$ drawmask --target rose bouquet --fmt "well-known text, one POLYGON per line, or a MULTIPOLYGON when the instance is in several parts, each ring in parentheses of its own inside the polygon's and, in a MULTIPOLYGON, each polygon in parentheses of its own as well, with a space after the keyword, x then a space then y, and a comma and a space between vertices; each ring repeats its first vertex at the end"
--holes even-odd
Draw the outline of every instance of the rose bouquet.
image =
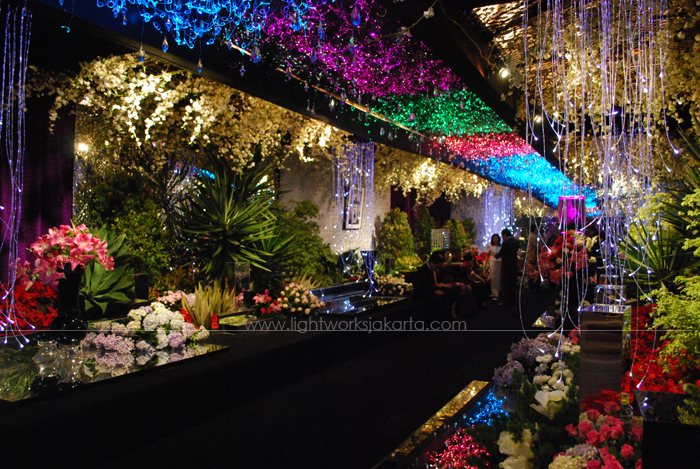
POLYGON ((303 286, 297 283, 291 282, 283 289, 277 302, 283 314, 300 315, 304 315, 317 314, 325 307, 325 303, 303 286))
POLYGON ((408 296, 412 292, 413 286, 405 280, 404 275, 395 275, 390 274, 383 276, 377 276, 376 282, 378 291, 381 296, 408 296))
MULTIPOLYGON (((595 409, 590 409, 580 415, 578 425, 569 424, 566 428, 569 435, 578 439, 579 444, 556 455, 553 462, 549 465, 549 469, 571 468, 592 469, 639 469, 642 465, 641 452, 642 434, 641 417, 634 417, 628 431, 623 421, 614 415, 606 415, 595 409)), ((619 405, 615 408, 611 408, 615 413, 620 411, 619 405)))

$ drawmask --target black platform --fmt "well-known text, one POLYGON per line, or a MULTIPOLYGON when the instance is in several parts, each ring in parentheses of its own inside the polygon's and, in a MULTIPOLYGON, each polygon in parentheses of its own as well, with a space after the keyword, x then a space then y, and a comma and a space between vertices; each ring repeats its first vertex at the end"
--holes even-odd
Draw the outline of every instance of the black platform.
MULTIPOLYGON (((515 309, 485 309, 467 320, 468 332, 264 332, 213 335, 210 341, 231 347, 228 352, 119 382, 4 410, 0 415, 0 433, 3 437, 2 467, 111 467, 150 468, 195 466, 209 468, 372 468, 473 380, 491 381, 494 368, 504 364, 511 345, 522 337, 520 316, 515 309)), ((553 292, 523 292, 523 324, 531 324, 555 298, 553 292)), ((409 320, 409 301, 385 310, 386 319, 409 320)))

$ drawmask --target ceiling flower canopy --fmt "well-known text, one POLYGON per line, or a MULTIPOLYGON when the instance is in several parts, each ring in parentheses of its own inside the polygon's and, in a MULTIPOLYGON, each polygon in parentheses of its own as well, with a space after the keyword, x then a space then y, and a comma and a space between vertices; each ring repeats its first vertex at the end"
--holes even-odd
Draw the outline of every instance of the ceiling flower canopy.
MULTIPOLYGON (((521 189, 535 188, 534 193, 555 206, 559 195, 584 190, 564 176, 552 177, 558 170, 538 154, 450 70, 432 56, 430 50, 412 37, 410 29, 400 24, 380 2, 373 0, 346 2, 338 0, 253 0, 96 0, 97 7, 108 8, 125 23, 142 22, 144 28, 151 27, 163 34, 162 49, 167 52, 171 44, 195 48, 219 43, 227 45, 233 55, 243 53, 239 73, 244 74, 246 61, 271 63, 290 79, 298 79, 308 92, 314 92, 313 107, 327 106, 331 113, 353 112, 367 125, 380 121, 382 133, 391 140, 402 134, 415 142, 416 152, 425 154, 426 149, 438 159, 486 176, 495 181, 521 189), (515 160, 530 161, 527 167, 540 166, 544 171, 515 171, 507 166, 515 160)), ((428 10, 420 21, 432 21, 428 10)))

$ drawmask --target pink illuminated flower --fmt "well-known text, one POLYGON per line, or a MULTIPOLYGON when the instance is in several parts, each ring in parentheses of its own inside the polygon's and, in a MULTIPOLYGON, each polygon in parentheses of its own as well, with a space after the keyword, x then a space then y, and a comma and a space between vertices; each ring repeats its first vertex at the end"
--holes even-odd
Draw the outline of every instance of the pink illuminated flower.
POLYGON ((632 440, 636 443, 641 443, 643 439, 643 430, 640 428, 632 428, 631 432, 632 434, 632 440))
POLYGON ((617 415, 617 414, 620 410, 620 406, 617 402, 609 401, 605 403, 605 410, 606 414, 611 415, 617 415))
POLYGON ((620 452, 621 456, 627 460, 630 460, 634 455, 634 448, 628 444, 624 444, 622 447, 620 452))
POLYGON ((603 436, 598 432, 594 430, 590 430, 592 431, 587 432, 586 436, 587 440, 586 443, 591 445, 594 446, 599 446, 604 440, 603 436))
POLYGON ((76 247, 70 250, 70 257, 71 269, 74 270, 79 266, 84 267, 92 260, 95 258, 95 255, 88 254, 84 254, 79 248, 76 247))
POLYGON ((579 423, 578 428, 579 432, 580 432, 582 437, 585 437, 588 432, 593 430, 593 427, 590 422, 586 421, 582 421, 584 422, 579 423))
POLYGON ((606 424, 605 424, 600 428, 600 432, 603 438, 603 439, 607 439, 611 437, 611 428, 606 424))
POLYGON ((601 462, 597 460, 591 460, 590 462, 589 460, 586 466, 586 469, 599 469, 601 466, 601 462))
POLYGON ((572 424, 568 424, 570 425, 567 425, 565 429, 566 429, 569 435, 569 436, 574 437, 578 435, 578 429, 572 424))
POLYGON ((618 462, 616 458, 611 454, 607 454, 607 455, 603 457, 604 467, 606 469, 623 469, 622 465, 618 462))
POLYGON ((598 410, 594 409, 589 409, 585 412, 587 416, 590 421, 595 422, 598 418, 600 416, 600 412, 598 410))
POLYGON ((114 260, 112 256, 110 256, 106 258, 101 262, 100 263, 105 270, 113 270, 114 268, 114 260))
POLYGON ((93 242, 93 236, 88 233, 80 233, 75 236, 74 241, 75 246, 83 252, 92 252, 94 247, 93 242))
POLYGON ((611 429, 611 438, 615 440, 621 439, 624 434, 624 430, 623 425, 620 423, 616 425, 611 429))
POLYGON ((56 271, 56 266, 41 257, 35 261, 35 271, 37 274, 39 279, 42 283, 46 285, 50 284, 55 285, 58 280, 64 278, 64 274, 56 271))

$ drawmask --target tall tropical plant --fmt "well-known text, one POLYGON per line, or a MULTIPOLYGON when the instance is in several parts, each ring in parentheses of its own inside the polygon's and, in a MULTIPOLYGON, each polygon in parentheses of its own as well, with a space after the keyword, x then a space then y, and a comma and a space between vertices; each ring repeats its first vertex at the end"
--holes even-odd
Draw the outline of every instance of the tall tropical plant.
POLYGON ((634 291, 640 289, 645 292, 657 289, 663 289, 676 294, 679 290, 679 286, 675 281, 676 277, 697 272, 700 267, 700 258, 694 257, 692 250, 686 241, 699 238, 698 231, 693 226, 695 218, 692 204, 687 202, 700 188, 700 146, 680 128, 679 132, 685 141, 686 159, 681 169, 682 173, 672 185, 666 187, 666 192, 650 199, 635 221, 630 227, 627 237, 620 245, 620 249, 625 255, 628 274, 625 279, 626 284, 634 291))
POLYGON ((186 238, 182 245, 191 253, 194 263, 199 266, 204 277, 210 280, 218 280, 222 286, 232 274, 231 269, 234 262, 248 262, 259 269, 268 270, 267 263, 268 255, 259 244, 274 236, 275 217, 270 209, 275 197, 273 175, 276 164, 273 156, 264 157, 258 148, 253 155, 247 168, 238 174, 224 162, 214 161, 213 175, 201 171, 194 184, 189 189, 187 202, 183 206, 180 223, 181 231, 186 238))
POLYGON ((90 315, 102 316, 110 303, 129 303, 133 300, 129 296, 134 284, 134 272, 129 266, 129 261, 131 257, 130 246, 125 240, 126 235, 117 236, 113 231, 108 231, 104 225, 97 234, 101 240, 106 240, 109 253, 113 258, 115 266, 113 270, 107 270, 96 262, 89 263, 85 269, 81 295, 89 306, 90 315))

